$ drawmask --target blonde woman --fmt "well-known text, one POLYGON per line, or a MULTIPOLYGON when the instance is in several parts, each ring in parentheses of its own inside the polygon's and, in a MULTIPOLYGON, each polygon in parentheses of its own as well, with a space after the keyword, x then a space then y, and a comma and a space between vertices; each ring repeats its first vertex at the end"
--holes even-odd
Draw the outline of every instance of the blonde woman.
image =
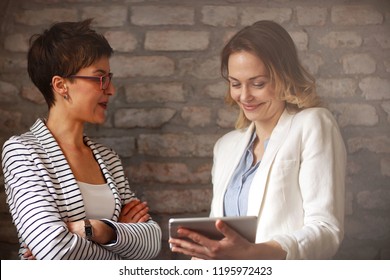
POLYGON ((241 30, 227 43, 222 52, 222 74, 229 84, 228 102, 237 105, 240 111, 235 130, 220 138, 214 148, 214 163, 212 171, 213 197, 210 216, 258 216, 256 243, 250 243, 221 221, 216 221, 216 227, 225 237, 221 240, 212 240, 195 232, 183 228, 178 230, 179 234, 194 241, 189 242, 184 239, 170 239, 172 251, 203 259, 331 259, 337 251, 342 241, 344 232, 344 189, 346 153, 342 138, 336 121, 328 110, 320 107, 320 102, 315 90, 315 79, 300 65, 294 43, 286 30, 277 23, 270 21, 260 21, 241 30))

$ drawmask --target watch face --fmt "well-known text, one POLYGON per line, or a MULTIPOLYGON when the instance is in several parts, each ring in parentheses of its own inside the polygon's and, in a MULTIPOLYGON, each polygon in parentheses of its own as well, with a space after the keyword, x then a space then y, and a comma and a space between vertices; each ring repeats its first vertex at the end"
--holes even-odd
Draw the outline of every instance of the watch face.
POLYGON ((85 232, 87 239, 91 239, 93 234, 92 227, 90 226, 85 226, 85 232))

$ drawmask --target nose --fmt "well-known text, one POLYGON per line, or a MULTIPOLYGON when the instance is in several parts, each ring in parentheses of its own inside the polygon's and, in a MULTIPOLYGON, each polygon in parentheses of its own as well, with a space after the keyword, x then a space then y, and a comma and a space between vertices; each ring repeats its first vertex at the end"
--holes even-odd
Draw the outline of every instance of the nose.
POLYGON ((104 94, 112 96, 113 95, 116 93, 116 89, 113 83, 111 82, 113 81, 110 81, 109 86, 108 85, 107 89, 104 90, 104 94))
POLYGON ((241 88, 240 99, 243 101, 249 101, 254 97, 251 94, 250 90, 247 85, 243 85, 241 88))

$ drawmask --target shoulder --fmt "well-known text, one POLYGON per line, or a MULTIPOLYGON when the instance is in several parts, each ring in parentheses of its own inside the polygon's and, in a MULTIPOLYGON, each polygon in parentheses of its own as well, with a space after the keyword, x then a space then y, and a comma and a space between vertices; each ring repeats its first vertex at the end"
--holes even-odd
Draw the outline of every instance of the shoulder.
POLYGON ((7 140, 5 142, 3 145, 3 151, 5 150, 24 149, 28 149, 36 144, 38 144, 38 141, 31 132, 26 132, 26 133, 19 135, 15 135, 11 137, 7 140))
POLYGON ((3 145, 1 155, 2 160, 3 170, 10 168, 16 168, 17 166, 26 164, 26 160, 28 161, 32 161, 32 157, 37 153, 36 151, 39 144, 32 134, 32 133, 28 132, 21 135, 16 135, 9 138, 3 145))
POLYGON ((297 117, 303 117, 301 118, 312 117, 317 118, 328 117, 332 116, 332 114, 327 108, 321 107, 315 107, 311 108, 308 108, 298 112, 296 114, 297 117))
POLYGON ((5 142, 3 146, 3 149, 5 149, 16 146, 23 146, 27 148, 36 147, 41 145, 39 138, 46 138, 51 136, 51 135, 45 125, 44 121, 41 119, 37 119, 34 124, 30 127, 30 130, 19 135, 15 135, 11 137, 6 141, 5 142))
POLYGON ((300 124, 304 126, 310 126, 314 129, 316 125, 326 125, 337 126, 337 123, 335 118, 331 112, 328 109, 320 107, 314 107, 316 108, 311 108, 305 109, 299 112, 294 115, 294 123, 296 123, 300 124))
POLYGON ((301 135, 303 141, 309 142, 318 145, 325 142, 336 142, 343 143, 341 132, 338 124, 334 116, 328 109, 324 108, 309 108, 301 111, 294 116, 291 132, 292 130, 297 135, 301 135))

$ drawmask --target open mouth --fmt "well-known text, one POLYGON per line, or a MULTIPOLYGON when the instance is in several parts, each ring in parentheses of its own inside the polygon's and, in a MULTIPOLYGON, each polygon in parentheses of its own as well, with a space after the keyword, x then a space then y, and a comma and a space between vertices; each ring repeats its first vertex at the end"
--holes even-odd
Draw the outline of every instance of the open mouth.
POLYGON ((100 105, 98 106, 101 106, 103 109, 107 109, 108 102, 102 102, 98 104, 100 105))

